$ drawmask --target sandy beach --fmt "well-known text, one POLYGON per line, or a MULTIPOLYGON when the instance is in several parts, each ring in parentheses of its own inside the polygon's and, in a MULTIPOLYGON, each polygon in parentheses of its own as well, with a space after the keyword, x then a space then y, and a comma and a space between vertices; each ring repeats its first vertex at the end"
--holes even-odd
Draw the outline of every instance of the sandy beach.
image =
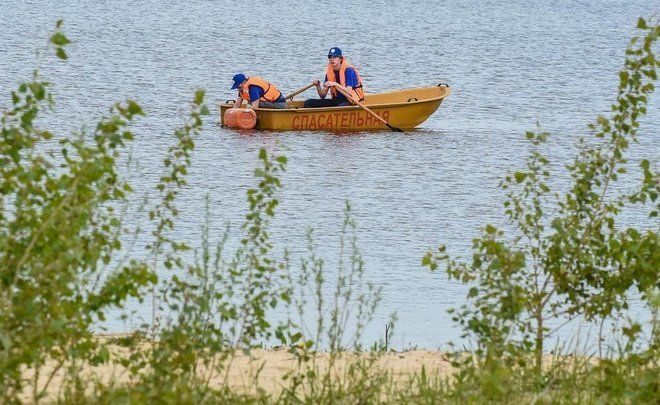
MULTIPOLYGON (((446 354, 437 351, 421 350, 379 353, 340 353, 333 357, 328 353, 317 353, 307 362, 300 365, 296 356, 285 349, 254 349, 248 354, 238 351, 233 358, 225 359, 223 364, 228 367, 210 372, 200 366, 199 376, 208 381, 211 387, 218 388, 226 385, 235 392, 253 393, 257 388, 268 394, 278 395, 288 382, 284 379, 287 374, 304 372, 312 369, 322 376, 329 371, 338 381, 347 376, 348 365, 360 363, 367 366, 367 372, 371 374, 387 372, 393 384, 405 382, 424 369, 429 375, 444 376, 451 374, 453 369, 446 354)), ((107 385, 121 386, 131 383, 129 372, 116 361, 128 355, 126 349, 113 345, 109 345, 114 361, 98 366, 82 366, 81 374, 84 378, 107 385)), ((54 398, 62 385, 65 374, 64 367, 58 368, 54 362, 48 362, 40 371, 38 386, 40 390, 49 381, 46 398, 54 398)), ((25 399, 31 398, 33 387, 29 386, 25 391, 25 399)), ((34 377, 34 370, 27 370, 25 376, 31 381, 34 377)))

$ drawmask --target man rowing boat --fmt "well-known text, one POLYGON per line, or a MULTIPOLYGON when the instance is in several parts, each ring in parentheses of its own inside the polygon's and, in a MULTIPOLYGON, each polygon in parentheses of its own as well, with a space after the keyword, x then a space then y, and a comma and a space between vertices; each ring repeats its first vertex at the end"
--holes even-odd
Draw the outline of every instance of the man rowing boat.
POLYGON ((357 100, 364 101, 363 82, 356 68, 348 63, 343 56, 340 48, 334 47, 328 51, 328 63, 326 69, 325 81, 322 86, 319 80, 314 80, 313 84, 315 85, 320 99, 309 99, 304 102, 304 108, 310 108, 345 106, 352 104, 346 96, 336 89, 339 87, 357 100), (331 99, 325 99, 329 90, 331 94, 331 99))

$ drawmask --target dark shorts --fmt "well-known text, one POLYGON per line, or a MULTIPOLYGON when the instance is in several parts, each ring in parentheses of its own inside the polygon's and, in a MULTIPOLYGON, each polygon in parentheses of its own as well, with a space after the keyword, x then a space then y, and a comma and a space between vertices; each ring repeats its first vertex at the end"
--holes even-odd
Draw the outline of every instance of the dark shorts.
POLYGON ((313 108, 332 107, 345 106, 349 106, 352 104, 346 100, 338 99, 307 99, 304 103, 304 108, 313 108))
POLYGON ((286 102, 284 101, 268 102, 270 101, 260 101, 259 104, 259 108, 280 109, 285 109, 286 107, 286 102))
POLYGON ((285 109, 286 107, 286 100, 282 94, 280 93, 279 98, 274 101, 260 101, 259 106, 259 108, 278 109, 285 109))

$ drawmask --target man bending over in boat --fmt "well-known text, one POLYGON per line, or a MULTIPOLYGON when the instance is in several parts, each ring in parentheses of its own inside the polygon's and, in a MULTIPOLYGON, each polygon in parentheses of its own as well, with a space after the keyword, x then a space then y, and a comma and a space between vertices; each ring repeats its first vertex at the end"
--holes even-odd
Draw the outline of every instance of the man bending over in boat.
POLYGON ((319 80, 314 80, 313 83, 316 87, 320 99, 309 99, 304 102, 304 107, 309 108, 347 106, 352 104, 336 87, 342 88, 347 94, 351 94, 357 100, 362 101, 364 96, 362 80, 357 70, 344 59, 341 49, 334 47, 328 51, 328 64, 326 70, 325 81, 322 87, 319 80), (331 93, 331 99, 325 99, 329 90, 331 93))
POLYGON ((254 108, 263 108, 282 109, 286 108, 286 100, 276 86, 256 76, 248 77, 241 73, 238 73, 233 78, 234 83, 231 89, 238 89, 238 95, 233 108, 239 108, 244 100, 248 100, 249 104, 254 108))

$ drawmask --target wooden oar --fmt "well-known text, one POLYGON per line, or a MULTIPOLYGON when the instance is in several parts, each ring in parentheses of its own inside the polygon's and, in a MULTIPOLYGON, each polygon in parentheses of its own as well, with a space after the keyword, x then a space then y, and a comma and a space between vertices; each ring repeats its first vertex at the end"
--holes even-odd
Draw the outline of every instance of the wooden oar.
POLYGON ((357 100, 337 85, 337 90, 342 93, 345 97, 353 102, 359 106, 363 109, 368 113, 395 132, 404 132, 399 128, 395 127, 391 125, 384 119, 379 116, 367 107, 361 102, 357 100))
POLYGON ((314 83, 310 83, 310 84, 290 94, 285 97, 285 100, 291 99, 295 96, 301 93, 314 86, 315 85, 314 83))

